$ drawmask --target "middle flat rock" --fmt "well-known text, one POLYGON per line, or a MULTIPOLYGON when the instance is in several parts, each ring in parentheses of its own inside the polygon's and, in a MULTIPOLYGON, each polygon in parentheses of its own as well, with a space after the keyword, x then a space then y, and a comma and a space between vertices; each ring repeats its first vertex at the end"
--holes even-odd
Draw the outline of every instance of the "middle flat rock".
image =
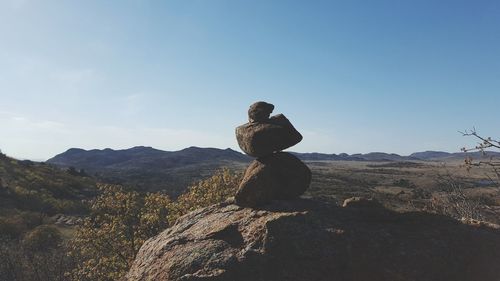
POLYGON ((311 180, 311 171, 304 163, 290 153, 278 152, 258 159, 253 161, 247 169, 238 191, 235 197, 236 203, 241 206, 256 206, 268 203, 273 200, 278 199, 289 199, 296 198, 303 194, 310 184, 311 180))
POLYGON ((264 121, 247 123, 236 128, 236 138, 241 149, 247 154, 254 157, 262 157, 288 148, 298 143, 302 140, 302 135, 296 130, 288 119, 283 114, 278 114, 264 121))

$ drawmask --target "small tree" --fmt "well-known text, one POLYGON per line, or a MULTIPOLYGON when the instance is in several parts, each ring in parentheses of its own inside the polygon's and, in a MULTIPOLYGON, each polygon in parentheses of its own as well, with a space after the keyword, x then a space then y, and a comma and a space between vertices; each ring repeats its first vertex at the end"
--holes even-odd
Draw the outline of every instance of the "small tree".
POLYGON ((188 188, 187 192, 180 196, 175 202, 171 202, 168 196, 160 193, 150 193, 143 196, 136 192, 127 192, 122 187, 114 185, 100 185, 101 195, 91 202, 90 214, 77 229, 76 234, 70 245, 70 255, 76 259, 76 268, 68 273, 73 280, 119 280, 127 271, 139 249, 146 240, 168 227, 181 215, 195 209, 222 202, 235 194, 241 175, 237 173, 233 173, 226 169, 222 169, 209 178, 200 181, 188 188))
POLYGON ((160 193, 154 193, 143 196, 136 192, 127 192, 122 187, 114 185, 100 185, 99 187, 102 192, 91 204, 91 213, 78 228, 75 236, 70 243, 70 255, 76 258, 78 262, 76 267, 70 274, 74 280, 118 280, 125 274, 139 249, 145 240, 155 235, 168 226, 168 210, 171 202, 168 196, 160 193))
MULTIPOLYGON (((485 137, 478 134, 474 126, 472 130, 468 130, 461 132, 463 136, 471 136, 475 138, 479 141, 475 146, 470 148, 466 147, 460 148, 464 152, 481 152, 484 156, 488 156, 488 149, 495 150, 500 150, 500 139, 494 139, 491 137, 485 137)), ((465 164, 468 169, 470 169, 473 167, 485 166, 490 168, 493 176, 487 175, 490 180, 498 187, 500 188, 500 160, 496 159, 491 155, 487 160, 481 161, 475 161, 470 157, 465 158, 465 164)))
POLYGON ((215 172, 211 177, 198 182, 189 187, 185 193, 181 195, 173 205, 173 209, 169 218, 172 223, 180 216, 190 211, 200 208, 223 202, 234 196, 241 180, 241 173, 233 172, 226 168, 220 170, 215 172))
POLYGON ((438 175, 437 183, 443 192, 432 194, 430 208, 436 212, 442 214, 461 220, 466 219, 481 220, 485 219, 482 212, 482 204, 477 198, 473 198, 467 193, 462 181, 458 179, 450 174, 445 175, 438 175))

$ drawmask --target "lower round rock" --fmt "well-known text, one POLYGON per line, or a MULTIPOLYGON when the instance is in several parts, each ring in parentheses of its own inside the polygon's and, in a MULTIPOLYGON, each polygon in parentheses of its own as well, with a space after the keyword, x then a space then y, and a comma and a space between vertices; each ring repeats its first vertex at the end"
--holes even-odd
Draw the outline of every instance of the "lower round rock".
POLYGON ((311 180, 311 171, 304 163, 290 153, 279 152, 253 161, 247 169, 235 198, 237 205, 251 207, 265 204, 277 199, 291 199, 296 198, 303 194, 310 184, 311 180))

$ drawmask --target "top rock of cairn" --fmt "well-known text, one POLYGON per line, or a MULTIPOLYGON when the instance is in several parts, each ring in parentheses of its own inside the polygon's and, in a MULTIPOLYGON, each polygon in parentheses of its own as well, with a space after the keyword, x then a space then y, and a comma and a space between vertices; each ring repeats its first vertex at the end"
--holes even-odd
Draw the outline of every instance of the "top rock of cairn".
POLYGON ((274 109, 274 105, 261 101, 260 101, 251 105, 248 111, 248 115, 249 121, 250 123, 255 122, 264 122, 269 119, 270 115, 274 109))

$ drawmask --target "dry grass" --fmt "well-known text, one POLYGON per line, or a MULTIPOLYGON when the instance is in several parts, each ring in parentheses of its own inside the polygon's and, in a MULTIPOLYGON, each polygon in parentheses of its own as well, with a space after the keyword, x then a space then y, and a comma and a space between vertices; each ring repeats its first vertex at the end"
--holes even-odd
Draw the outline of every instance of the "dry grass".
POLYGON ((444 163, 432 162, 384 162, 324 161, 307 162, 313 172, 313 183, 305 196, 317 197, 340 203, 345 199, 354 196, 361 196, 375 198, 382 202, 386 207, 399 211, 426 211, 440 213, 459 219, 463 218, 484 220, 494 223, 500 223, 500 190, 489 178, 490 170, 484 167, 468 170, 458 161, 444 163))

